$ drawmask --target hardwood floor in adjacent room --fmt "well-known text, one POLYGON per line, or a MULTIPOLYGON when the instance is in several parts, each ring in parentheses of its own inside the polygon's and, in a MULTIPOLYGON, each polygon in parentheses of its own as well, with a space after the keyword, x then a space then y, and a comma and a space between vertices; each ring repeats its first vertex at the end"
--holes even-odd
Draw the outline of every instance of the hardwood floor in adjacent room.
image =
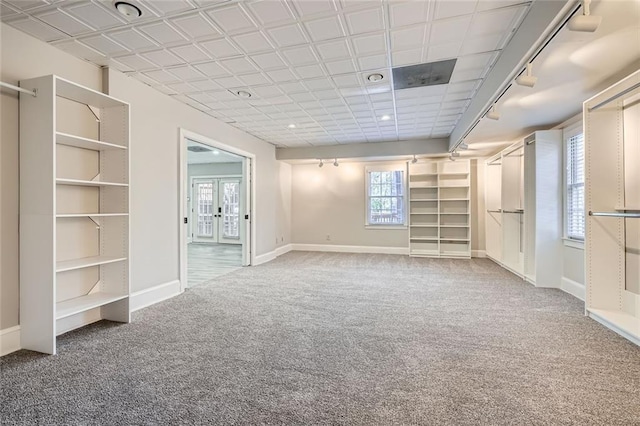
POLYGON ((216 277, 238 269, 242 267, 242 245, 238 244, 219 244, 197 243, 190 243, 188 247, 188 287, 192 287, 199 284, 206 282, 216 277))

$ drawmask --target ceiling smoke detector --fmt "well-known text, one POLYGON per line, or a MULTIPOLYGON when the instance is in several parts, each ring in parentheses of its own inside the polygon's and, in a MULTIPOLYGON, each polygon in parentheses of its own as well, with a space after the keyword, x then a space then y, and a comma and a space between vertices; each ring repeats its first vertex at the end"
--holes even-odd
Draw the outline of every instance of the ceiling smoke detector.
POLYGON ((412 88, 436 85, 444 84, 448 84, 451 78, 457 59, 448 60, 428 63, 394 68, 392 68, 394 88, 395 90, 412 88))
POLYGON ((139 18, 142 14, 141 9, 136 6, 128 2, 122 1, 115 1, 114 6, 118 12, 128 18, 139 18))
POLYGON ((368 81, 373 82, 378 82, 384 79, 384 76, 380 73, 372 73, 374 74, 370 74, 367 78, 368 81))

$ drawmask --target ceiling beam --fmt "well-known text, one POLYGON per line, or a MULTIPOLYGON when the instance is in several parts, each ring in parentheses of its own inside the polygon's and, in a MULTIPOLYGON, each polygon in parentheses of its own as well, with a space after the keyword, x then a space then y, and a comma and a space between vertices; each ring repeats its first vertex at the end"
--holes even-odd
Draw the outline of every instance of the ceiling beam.
POLYGON ((400 156, 423 155, 445 155, 448 151, 448 139, 437 139, 384 142, 316 146, 287 148, 276 148, 276 160, 300 160, 341 158, 360 159, 400 156))
POLYGON ((544 41, 576 4, 576 0, 535 0, 520 26, 500 55, 494 66, 488 74, 450 136, 449 141, 449 150, 453 149, 466 135, 492 104, 496 96, 500 94, 524 67, 526 63, 544 41))

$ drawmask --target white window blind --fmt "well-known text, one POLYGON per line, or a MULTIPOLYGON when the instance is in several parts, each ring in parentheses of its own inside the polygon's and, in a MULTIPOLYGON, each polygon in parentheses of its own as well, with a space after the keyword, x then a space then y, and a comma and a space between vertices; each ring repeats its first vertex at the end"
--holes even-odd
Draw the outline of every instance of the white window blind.
POLYGON ((366 225, 403 225, 406 223, 405 218, 405 172, 399 169, 393 170, 377 170, 373 168, 367 168, 367 210, 366 225))
POLYGON ((584 137, 583 133, 579 133, 566 138, 566 156, 567 160, 566 173, 566 234, 567 238, 579 240, 584 240, 585 232, 585 222, 584 169, 585 165, 584 156, 584 137))

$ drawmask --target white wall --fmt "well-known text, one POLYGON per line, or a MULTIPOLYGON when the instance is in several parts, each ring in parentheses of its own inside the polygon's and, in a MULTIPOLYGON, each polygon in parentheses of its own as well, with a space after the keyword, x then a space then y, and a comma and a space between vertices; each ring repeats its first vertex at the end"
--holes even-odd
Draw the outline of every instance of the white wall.
POLYGON ((242 162, 236 162, 234 163, 218 163, 196 164, 189 164, 187 172, 189 180, 190 179, 195 176, 242 176, 242 162))
MULTIPOLYGON (((353 162, 340 164, 337 168, 329 162, 321 168, 316 164, 292 165, 292 242, 300 244, 314 244, 389 247, 408 247, 408 229, 388 230, 365 229, 365 167, 374 163, 353 162)), ((406 167, 406 162, 388 164, 398 164, 402 167, 406 167)))
MULTIPOLYGON (((141 83, 118 72, 110 72, 104 79, 100 69, 5 25, 0 24, 1 46, 0 79, 16 85, 20 80, 53 73, 96 90, 101 90, 106 82, 112 95, 131 104, 131 185, 132 291, 138 291, 179 279, 178 232, 180 224, 178 214, 178 178, 179 128, 183 128, 254 154, 256 158, 256 206, 257 247, 253 250, 259 255, 274 251, 276 235, 282 236, 282 245, 290 242, 289 222, 290 210, 287 200, 290 196, 289 166, 280 164, 275 158, 275 147, 183 104, 141 83)), ((16 93, 3 90, 1 95, 0 194, 0 232, 1 236, 0 257, 0 330, 19 325, 18 241, 18 145, 19 141, 18 100, 16 93)))
MULTIPOLYGON (((406 162, 367 163, 363 162, 347 162, 335 167, 329 162, 320 168, 317 163, 292 165, 292 242, 298 244, 363 246, 372 247, 408 248, 408 229, 365 229, 365 209, 366 203, 365 180, 365 167, 374 164, 394 164, 406 168, 406 162)), ((472 224, 472 249, 476 251, 484 251, 485 242, 484 235, 484 167, 482 162, 479 167, 476 160, 472 160, 471 192, 472 224)))
MULTIPOLYGON (((17 93, 2 89, 0 96, 0 183, 1 189, 0 195, 0 330, 19 325, 19 261, 18 256, 19 174, 18 170, 19 156, 19 106, 17 93)), ((101 72, 99 68, 75 58, 6 25, 0 23, 0 80, 17 85, 20 80, 51 74, 55 74, 97 90, 101 88, 101 72)), ((61 123, 65 129, 78 128, 80 123, 66 123, 61 123)), ((78 133, 87 134, 88 129, 81 129, 78 133)))

